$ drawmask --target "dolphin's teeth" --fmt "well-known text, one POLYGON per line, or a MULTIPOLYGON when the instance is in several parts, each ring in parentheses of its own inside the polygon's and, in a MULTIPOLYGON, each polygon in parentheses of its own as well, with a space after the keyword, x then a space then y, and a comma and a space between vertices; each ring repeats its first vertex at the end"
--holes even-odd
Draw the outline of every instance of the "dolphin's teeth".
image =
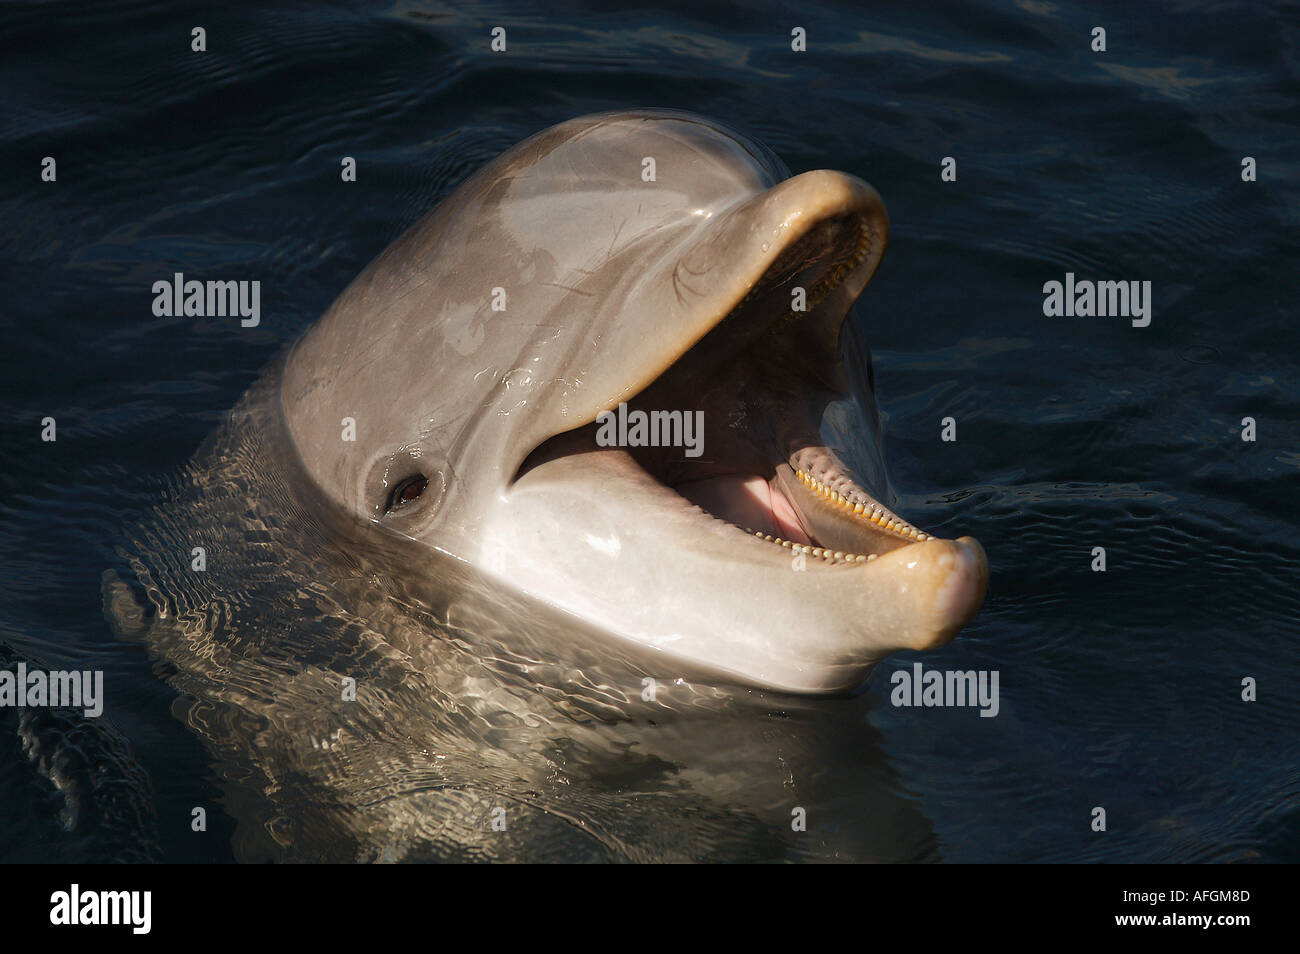
MULTIPOLYGON (((809 472, 794 467, 795 476, 811 490, 830 504, 839 505, 868 523, 911 540, 924 541, 934 538, 889 513, 880 505, 874 501, 859 502, 832 488, 809 472)), ((819 557, 830 563, 842 562, 855 563, 867 562, 876 559, 876 554, 857 554, 800 544, 752 528, 742 528, 747 533, 797 553, 819 557)))
POLYGON ((808 292, 805 309, 801 312, 789 311, 771 325, 770 334, 777 334, 798 322, 802 316, 810 313, 824 298, 841 285, 848 276, 863 263, 872 250, 874 242, 871 227, 864 222, 858 227, 858 234, 851 250, 844 254, 824 273, 822 277, 808 292))
MULTIPOLYGON (((861 515, 870 522, 906 538, 917 540, 927 539, 929 537, 896 516, 888 513, 881 505, 873 501, 860 502, 833 488, 810 472, 795 468, 795 474, 810 490, 828 502, 845 508, 855 515, 861 515)), ((834 480, 841 482, 846 478, 837 475, 834 480)))

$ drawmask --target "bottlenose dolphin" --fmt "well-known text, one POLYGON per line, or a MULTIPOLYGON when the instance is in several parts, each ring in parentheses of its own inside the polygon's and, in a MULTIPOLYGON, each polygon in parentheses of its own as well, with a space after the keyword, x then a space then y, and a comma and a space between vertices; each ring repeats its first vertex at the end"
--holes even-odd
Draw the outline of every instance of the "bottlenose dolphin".
POLYGON ((420 546, 468 562, 512 590, 552 605, 616 641, 645 650, 666 670, 710 673, 766 688, 803 693, 850 690, 888 653, 946 644, 978 609, 987 584, 987 562, 975 539, 935 539, 889 510, 870 371, 846 316, 881 261, 889 227, 884 205, 872 186, 848 174, 820 170, 793 176, 768 149, 711 121, 680 112, 645 110, 582 117, 538 133, 482 168, 368 266, 286 356, 279 394, 288 433, 309 480, 346 511, 420 546), (703 423, 702 453, 691 457, 679 446, 606 446, 598 439, 602 414, 621 411, 676 412, 703 423))
POLYGON ((934 831, 887 760, 871 717, 876 697, 818 698, 815 693, 858 685, 871 662, 898 646, 925 646, 949 637, 978 603, 986 572, 978 544, 936 541, 890 513, 867 350, 843 318, 884 248, 886 220, 878 197, 860 180, 824 171, 793 178, 766 149, 705 120, 676 113, 640 112, 584 118, 540 134, 482 170, 379 258, 287 355, 276 359, 180 472, 166 476, 144 519, 133 519, 103 580, 104 609, 118 635, 148 646, 177 716, 202 742, 223 789, 219 804, 168 783, 166 798, 210 808, 210 831, 242 860, 811 859, 923 860, 940 856, 934 831), (702 448, 602 445, 597 415, 624 408, 703 414, 702 448))

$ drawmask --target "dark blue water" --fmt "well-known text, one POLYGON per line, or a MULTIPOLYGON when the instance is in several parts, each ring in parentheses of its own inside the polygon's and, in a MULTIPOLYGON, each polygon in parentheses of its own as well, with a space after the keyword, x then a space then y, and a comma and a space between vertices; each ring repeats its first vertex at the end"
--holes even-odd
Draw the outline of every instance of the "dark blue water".
MULTIPOLYGON (((1300 328, 1295 307, 1300 215, 1300 11, 1294 3, 1101 4, 1090 10, 1026 0, 1013 4, 770 5, 705 2, 611 13, 596 5, 339 5, 9 4, 1 9, 0 238, 5 366, 0 525, 0 665, 104 669, 109 705, 92 732, 71 717, 0 710, 2 860, 234 859, 238 811, 222 800, 239 767, 219 766, 178 715, 183 702, 145 646, 118 638, 104 617, 103 572, 127 570, 129 546, 192 455, 276 353, 305 329, 369 260, 483 162, 539 129, 584 113, 639 105, 703 113, 767 143, 795 171, 836 168, 871 181, 890 208, 892 244, 861 305, 901 514, 932 533, 979 537, 992 563, 988 601, 974 623, 926 666, 1000 671, 1001 712, 891 707, 889 675, 922 657, 898 656, 881 666, 858 698, 821 701, 823 716, 873 733, 888 793, 932 829, 933 838, 883 855, 921 860, 1300 861, 1300 506, 1300 328), (262 324, 153 317, 151 284, 174 273, 262 280, 262 324), (1042 285, 1069 272, 1082 278, 1151 281, 1153 320, 1044 317, 1042 285), (190 832, 193 805, 211 805, 207 835, 190 832), (357 157, 358 182, 340 182, 340 157, 357 157), (507 28, 508 52, 489 52, 492 27, 507 28), (190 52, 191 27, 206 27, 208 52, 190 52), (790 51, 791 27, 807 28, 808 52, 790 51), (57 158, 57 182, 40 180, 43 156, 57 158), (1092 27, 1107 29, 1107 52, 1090 50, 1092 27), (58 442, 40 441, 44 417, 57 419, 58 442), (957 181, 939 179, 944 156, 957 159, 957 181), (942 418, 956 419, 957 441, 940 440, 942 418), (1241 180, 1244 156, 1257 161, 1258 181, 1241 180), (1257 679, 1258 700, 1242 701, 1243 678, 1257 679), (1090 569, 1096 546, 1107 549, 1106 573, 1090 569), (1242 418, 1256 420, 1257 440, 1241 441, 1242 418), (1107 810, 1107 831, 1090 828, 1096 806, 1107 810)), ((833 856, 837 830, 869 812, 852 786, 831 795, 809 827, 833 856)), ((852 762, 854 746, 829 744, 833 762, 852 762)))

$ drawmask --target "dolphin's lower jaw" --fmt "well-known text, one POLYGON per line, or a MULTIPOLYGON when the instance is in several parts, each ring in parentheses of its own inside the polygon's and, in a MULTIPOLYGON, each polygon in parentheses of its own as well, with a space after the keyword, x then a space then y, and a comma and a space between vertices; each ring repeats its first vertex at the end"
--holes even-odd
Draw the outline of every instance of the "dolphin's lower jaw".
POLYGON ((647 669, 659 679, 724 673, 740 681, 777 690, 804 693, 847 691, 861 685, 875 663, 898 649, 928 650, 950 641, 979 606, 987 583, 987 565, 980 544, 969 538, 902 543, 859 562, 806 556, 759 538, 701 508, 647 474, 628 455, 605 451, 560 456, 532 471, 515 485, 477 542, 491 547, 486 553, 469 543, 474 559, 508 583, 618 637, 663 653, 662 664, 647 669))
POLYGON ((630 410, 703 412, 703 454, 692 459, 679 448, 601 447, 595 421, 550 439, 532 452, 505 493, 496 533, 511 543, 488 562, 512 582, 614 633, 662 651, 675 660, 771 688, 799 692, 843 691, 860 685, 874 663, 896 650, 933 648, 950 640, 979 608, 987 582, 986 558, 976 540, 938 540, 894 514, 867 490, 820 436, 828 405, 848 401, 837 345, 848 307, 875 265, 863 252, 867 223, 844 215, 812 228, 760 276, 744 299, 676 362, 630 401, 630 410), (804 313, 787 307, 794 284, 810 291, 804 313))

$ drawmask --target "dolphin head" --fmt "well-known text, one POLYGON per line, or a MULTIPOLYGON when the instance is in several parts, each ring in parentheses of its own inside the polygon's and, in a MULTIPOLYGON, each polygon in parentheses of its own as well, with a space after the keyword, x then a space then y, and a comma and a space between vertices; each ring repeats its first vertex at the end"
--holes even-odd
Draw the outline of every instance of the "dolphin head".
POLYGON ((932 648, 951 639, 983 601, 988 565, 977 541, 936 539, 889 511, 869 367, 845 317, 879 263, 887 240, 888 220, 878 193, 854 176, 823 170, 794 176, 764 147, 696 115, 648 110, 583 117, 541 132, 486 165, 374 261, 291 350, 283 371, 281 401, 290 434, 311 480, 346 510, 429 547, 454 555, 618 638, 646 648, 669 676, 686 666, 789 692, 839 691, 859 685, 876 661, 896 650, 932 648))

